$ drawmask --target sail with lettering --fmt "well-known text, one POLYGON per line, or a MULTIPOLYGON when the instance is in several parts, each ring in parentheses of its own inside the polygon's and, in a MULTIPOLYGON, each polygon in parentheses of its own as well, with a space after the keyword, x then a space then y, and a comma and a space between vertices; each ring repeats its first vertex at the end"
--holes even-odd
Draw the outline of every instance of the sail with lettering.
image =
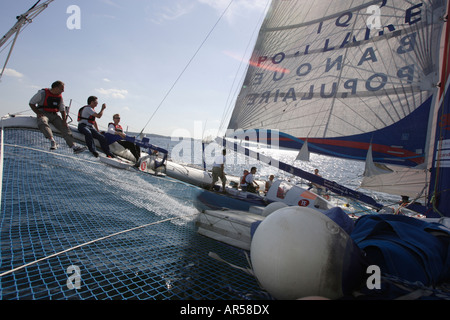
POLYGON ((362 183, 364 187, 416 198, 422 197, 425 213, 450 216, 448 200, 450 156, 448 77, 448 0, 388 0, 370 1, 366 0, 346 1, 316 0, 309 1, 273 0, 262 26, 250 61, 245 79, 228 126, 229 132, 254 130, 256 133, 278 131, 278 146, 300 150, 306 142, 310 152, 336 157, 387 164, 390 168, 369 177, 362 183), (403 178, 400 182, 397 178, 399 173, 403 178))

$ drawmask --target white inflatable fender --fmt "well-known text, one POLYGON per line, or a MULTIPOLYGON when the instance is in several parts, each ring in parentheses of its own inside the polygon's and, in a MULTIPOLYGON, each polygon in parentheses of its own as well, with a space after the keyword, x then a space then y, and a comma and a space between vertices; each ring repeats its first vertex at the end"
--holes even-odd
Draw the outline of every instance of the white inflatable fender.
POLYGON ((344 292, 345 280, 349 278, 352 285, 355 281, 354 277, 360 277, 360 273, 358 256, 361 252, 347 233, 332 220, 320 212, 309 208, 292 206, 276 210, 263 220, 256 230, 251 243, 251 258, 254 274, 262 286, 266 290, 276 299, 299 299, 311 296, 318 296, 333 299, 342 297, 344 292), (356 267, 354 261, 358 261, 356 267))
POLYGON ((262 216, 266 217, 268 216, 275 211, 288 206, 288 205, 282 202, 272 202, 263 209, 262 216))

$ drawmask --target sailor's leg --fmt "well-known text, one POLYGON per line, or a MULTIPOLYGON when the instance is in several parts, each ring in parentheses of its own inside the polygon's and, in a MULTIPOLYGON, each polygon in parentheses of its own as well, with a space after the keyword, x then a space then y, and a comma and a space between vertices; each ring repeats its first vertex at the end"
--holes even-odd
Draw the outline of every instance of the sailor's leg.
POLYGON ((54 115, 50 120, 51 122, 55 127, 59 131, 66 142, 68 146, 72 148, 74 144, 74 140, 70 130, 66 124, 63 121, 59 115, 55 114, 54 115))
POLYGON ((53 138, 53 134, 51 129, 49 125, 49 120, 47 116, 45 114, 44 116, 38 117, 37 120, 37 125, 40 131, 43 133, 46 138, 52 140, 53 138))
POLYGON ((83 124, 79 124, 78 129, 80 133, 84 134, 85 138, 86 144, 90 152, 94 154, 97 152, 96 149, 96 148, 92 135, 91 131, 87 125, 83 124))

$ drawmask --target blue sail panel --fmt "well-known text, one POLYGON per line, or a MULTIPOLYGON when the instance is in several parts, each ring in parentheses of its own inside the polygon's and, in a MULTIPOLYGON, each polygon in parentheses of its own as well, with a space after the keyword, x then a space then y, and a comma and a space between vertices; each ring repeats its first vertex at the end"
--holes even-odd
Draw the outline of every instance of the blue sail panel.
MULTIPOLYGON (((411 167, 416 166, 424 162, 425 142, 424 137, 427 131, 432 96, 417 109, 408 116, 401 120, 383 129, 362 134, 345 137, 327 138, 312 138, 308 139, 308 145, 311 152, 322 154, 330 156, 364 161, 367 155, 367 151, 372 144, 372 149, 374 161, 411 167), (391 143, 395 140, 395 144, 391 143)), ((299 148, 307 138, 298 138, 293 141, 287 136, 280 134, 280 147, 299 148)))
POLYGON ((408 116, 400 121, 383 129, 363 134, 344 137, 330 138, 315 138, 295 137, 285 133, 281 132, 275 134, 270 130, 260 130, 256 129, 256 135, 247 134, 247 140, 255 142, 266 142, 270 145, 274 145, 284 148, 300 150, 307 139, 310 152, 331 156, 348 159, 365 161, 370 144, 372 147, 373 157, 375 162, 379 162, 410 167, 414 167, 424 162, 425 152, 425 141, 423 137, 426 136, 427 129, 431 104, 433 99, 430 97, 417 109, 408 116), (394 146, 391 141, 397 141, 394 146), (256 136, 256 140, 251 138, 256 136))

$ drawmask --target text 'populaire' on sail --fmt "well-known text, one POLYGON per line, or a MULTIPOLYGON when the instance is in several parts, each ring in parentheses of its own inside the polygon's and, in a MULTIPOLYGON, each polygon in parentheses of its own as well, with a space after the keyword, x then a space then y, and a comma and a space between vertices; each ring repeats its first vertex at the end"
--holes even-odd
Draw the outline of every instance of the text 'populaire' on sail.
MULTIPOLYGON (((449 178, 450 158, 445 156, 450 149, 448 78, 448 0, 410 1, 391 0, 369 1, 290 1, 274 0, 262 25, 243 85, 229 124, 229 131, 254 130, 261 132, 279 131, 279 145, 299 150, 306 141, 311 152, 332 156, 365 161, 369 150, 373 161, 415 170, 415 174, 401 172, 402 177, 413 176, 415 180, 412 190, 401 190, 402 184, 411 189, 411 182, 407 179, 394 187, 396 193, 413 197, 426 194, 426 205, 436 214, 450 216, 449 178)), ((392 183, 372 180, 372 187, 381 191, 393 190, 392 183)), ((390 181, 397 182, 395 177, 390 181)))

